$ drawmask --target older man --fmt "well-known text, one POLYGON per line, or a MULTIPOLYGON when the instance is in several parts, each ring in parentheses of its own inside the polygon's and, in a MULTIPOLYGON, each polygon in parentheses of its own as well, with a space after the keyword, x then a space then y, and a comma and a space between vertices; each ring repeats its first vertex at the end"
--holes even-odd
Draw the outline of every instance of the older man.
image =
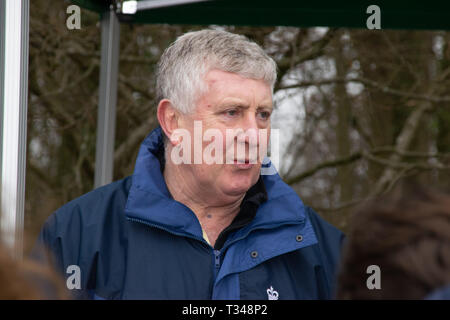
POLYGON ((48 219, 39 238, 55 256, 58 267, 68 278, 69 287, 80 297, 115 299, 325 299, 332 297, 336 269, 342 238, 341 232, 323 221, 309 208, 304 205, 293 190, 283 182, 277 174, 261 175, 261 164, 268 138, 269 133, 273 86, 276 79, 276 64, 258 45, 241 36, 222 31, 205 30, 186 34, 178 38, 162 55, 158 68, 157 85, 159 102, 157 115, 160 126, 148 135, 142 144, 132 176, 97 189, 63 206, 48 219), (76 271, 82 276, 76 283, 76 271), (200 126, 202 135, 194 133, 200 126))

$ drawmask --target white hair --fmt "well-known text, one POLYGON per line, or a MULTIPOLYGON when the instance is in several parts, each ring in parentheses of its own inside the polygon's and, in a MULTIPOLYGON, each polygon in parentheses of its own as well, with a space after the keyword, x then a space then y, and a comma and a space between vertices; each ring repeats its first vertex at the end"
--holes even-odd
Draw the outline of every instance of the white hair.
POLYGON ((187 33, 177 38, 175 42, 165 50, 158 63, 157 82, 157 100, 169 99, 176 109, 185 114, 192 113, 195 109, 197 99, 206 92, 206 85, 203 78, 209 70, 216 69, 237 74, 245 78, 262 80, 269 84, 273 90, 277 75, 276 64, 264 51, 259 45, 251 41, 244 36, 231 33, 224 31, 207 29, 199 31, 187 33))

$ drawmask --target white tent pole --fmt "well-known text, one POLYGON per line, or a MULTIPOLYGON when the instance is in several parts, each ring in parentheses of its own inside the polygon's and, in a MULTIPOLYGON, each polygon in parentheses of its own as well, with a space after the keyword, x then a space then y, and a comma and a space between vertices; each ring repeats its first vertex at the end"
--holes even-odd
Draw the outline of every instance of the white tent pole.
POLYGON ((97 126, 96 155, 95 172, 94 187, 98 187, 111 182, 113 177, 114 142, 115 134, 116 109, 117 91, 118 64, 120 35, 120 24, 112 6, 109 11, 102 14, 101 23, 101 58, 100 75, 99 102, 97 126))
POLYGON ((0 106, 2 110, 2 144, 1 195, 1 236, 3 244, 13 249, 17 258, 22 258, 23 242, 24 212, 25 190, 27 113, 28 77, 28 48, 29 26, 29 0, 3 0, 0 6, 0 39, 1 44, 0 74, 2 89, 0 93, 0 106))

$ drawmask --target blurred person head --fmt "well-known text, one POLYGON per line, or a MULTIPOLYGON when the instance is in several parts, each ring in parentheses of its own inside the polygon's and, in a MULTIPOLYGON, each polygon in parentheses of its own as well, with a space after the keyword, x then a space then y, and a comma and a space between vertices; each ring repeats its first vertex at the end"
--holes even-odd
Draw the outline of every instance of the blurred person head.
POLYGON ((384 196, 372 202, 356 212, 352 221, 352 225, 344 248, 338 280, 337 299, 424 299, 435 291, 450 285, 450 195, 415 186, 399 188, 389 196, 384 196), (378 266, 380 273, 380 289, 375 288, 369 289, 366 280, 373 274, 366 269, 372 265, 378 266))
POLYGON ((0 245, 0 300, 26 300, 49 299, 67 299, 68 296, 63 285, 63 281, 54 271, 49 268, 28 259, 20 260, 14 259, 11 254, 10 250, 0 245))
POLYGON ((276 64, 264 51, 260 46, 243 36, 219 30, 203 30, 187 33, 179 37, 163 54, 158 65, 157 83, 158 109, 158 120, 166 137, 166 168, 165 177, 170 189, 170 181, 175 180, 187 186, 193 197, 198 203, 208 198, 208 205, 219 206, 241 199, 250 187, 256 183, 259 177, 262 159, 251 156, 251 150, 256 150, 267 144, 270 133, 270 116, 272 112, 272 94, 276 76, 276 64), (220 147, 213 152, 218 161, 208 162, 203 156, 207 147, 214 140, 220 147), (190 147, 191 153, 186 157, 186 148, 181 151, 188 161, 174 165, 171 156, 178 153, 181 145, 190 147), (228 129, 249 134, 239 141, 238 135, 232 139, 226 139, 228 129), (195 135, 195 124, 200 124, 202 132, 217 133, 217 136, 208 138, 202 134, 195 135), (258 133, 263 129, 268 133, 261 141, 258 133), (200 163, 195 161, 195 153, 200 153, 200 163), (241 154, 236 149, 239 142, 243 148, 241 154), (184 131, 189 137, 177 135, 184 131))

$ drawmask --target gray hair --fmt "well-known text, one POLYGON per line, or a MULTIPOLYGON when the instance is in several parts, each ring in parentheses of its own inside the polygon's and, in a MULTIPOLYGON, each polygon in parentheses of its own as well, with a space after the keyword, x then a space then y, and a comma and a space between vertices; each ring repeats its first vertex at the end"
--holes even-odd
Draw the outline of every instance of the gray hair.
POLYGON ((277 76, 276 63, 264 51, 259 45, 251 41, 244 36, 231 33, 224 31, 207 29, 199 31, 186 33, 178 38, 162 55, 158 64, 157 81, 157 97, 159 101, 165 98, 171 100, 175 108, 185 114, 194 112, 196 101, 207 89, 203 79, 208 71, 215 69, 238 74, 243 77, 251 79, 263 80, 271 86, 272 90, 277 76))

